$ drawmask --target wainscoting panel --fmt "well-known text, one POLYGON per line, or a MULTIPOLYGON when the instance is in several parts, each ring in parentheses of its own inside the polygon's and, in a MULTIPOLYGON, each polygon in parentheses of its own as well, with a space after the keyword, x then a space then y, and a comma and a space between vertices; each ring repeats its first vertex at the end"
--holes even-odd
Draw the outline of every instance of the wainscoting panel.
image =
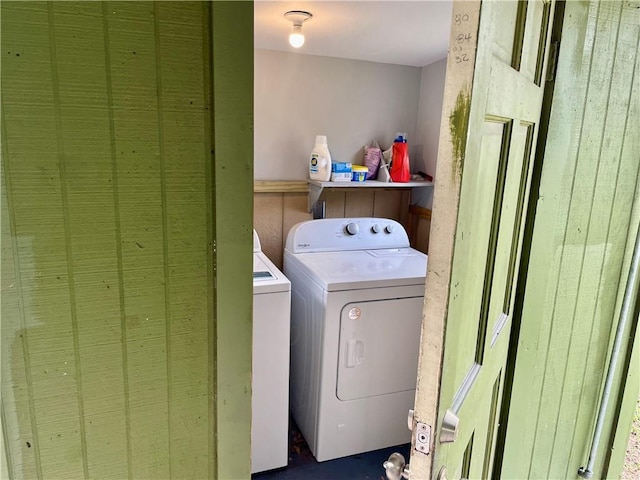
MULTIPOLYGON (((430 210, 409 205, 410 199, 410 190, 360 189, 356 190, 346 189, 326 189, 321 198, 325 203, 325 218, 381 217, 397 220, 407 229, 412 247, 427 253, 430 222, 430 210)), ((308 193, 304 193, 306 189, 306 182, 278 182, 256 181, 254 187, 254 227, 260 239, 263 252, 280 268, 282 268, 283 251, 290 228, 299 222, 312 219, 312 215, 307 211, 308 193)))

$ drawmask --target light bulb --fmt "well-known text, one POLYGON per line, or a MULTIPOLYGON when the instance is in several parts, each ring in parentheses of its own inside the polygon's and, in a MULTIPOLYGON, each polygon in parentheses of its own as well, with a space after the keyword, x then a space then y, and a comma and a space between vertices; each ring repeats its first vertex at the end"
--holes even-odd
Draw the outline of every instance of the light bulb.
POLYGON ((301 25, 294 25, 293 31, 289 36, 289 42, 292 47, 296 48, 300 48, 305 42, 305 38, 301 31, 302 28, 301 25))

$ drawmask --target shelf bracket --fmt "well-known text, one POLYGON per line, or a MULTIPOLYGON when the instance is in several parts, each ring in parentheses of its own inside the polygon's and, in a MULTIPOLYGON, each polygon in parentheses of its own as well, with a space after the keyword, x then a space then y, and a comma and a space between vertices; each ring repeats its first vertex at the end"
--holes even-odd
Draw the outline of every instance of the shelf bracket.
POLYGON ((313 219, 324 219, 326 216, 326 203, 323 199, 322 201, 319 201, 313 206, 312 211, 312 215, 313 219))
POLYGON ((313 183, 309 183, 308 188, 309 186, 308 203, 308 211, 313 213, 314 208, 320 197, 322 193, 323 189, 322 185, 318 185, 313 183))

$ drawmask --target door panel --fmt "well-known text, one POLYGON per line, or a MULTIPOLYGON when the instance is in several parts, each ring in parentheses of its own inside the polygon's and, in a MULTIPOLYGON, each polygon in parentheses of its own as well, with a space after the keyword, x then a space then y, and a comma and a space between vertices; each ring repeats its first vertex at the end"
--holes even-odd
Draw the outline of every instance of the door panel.
POLYGON ((521 72, 527 79, 532 81, 538 85, 540 85, 541 76, 549 22, 549 18, 551 3, 540 0, 533 2, 520 2, 521 8, 526 8, 526 19, 527 23, 541 26, 537 29, 532 28, 524 30, 523 35, 528 36, 524 40, 519 63, 514 62, 513 67, 521 72))
MULTIPOLYGON (((514 297, 513 293, 522 241, 522 219, 528 195, 535 141, 542 106, 543 90, 536 82, 542 73, 541 65, 546 55, 552 8, 541 1, 506 2, 485 0, 480 6, 473 83, 467 104, 455 110, 447 120, 452 125, 455 116, 468 111, 468 122, 465 126, 459 165, 453 169, 460 176, 459 198, 451 267, 444 308, 432 305, 427 297, 425 312, 426 323, 432 313, 445 317, 446 329, 435 439, 434 474, 444 467, 448 478, 489 478, 492 470, 498 419, 509 340, 514 297), (456 439, 448 439, 442 426, 445 415, 458 421, 451 425, 456 439)), ((416 478, 427 478, 422 467, 414 468, 414 463, 422 463, 421 455, 412 454, 412 470, 416 478)), ((466 5, 454 6, 454 32, 458 18, 463 24, 466 5)), ((421 395, 417 392, 416 420, 431 423, 421 416, 421 395)), ((450 55, 447 75, 455 76, 456 55, 450 55)), ((439 191, 436 184, 434 203, 434 218, 439 214, 438 203, 439 191)), ((436 274, 430 267, 427 279, 427 294, 436 274)), ((473 30, 473 15, 469 15, 468 32, 473 30)), ((458 89, 464 95, 465 87, 463 83, 458 89)), ((456 134, 446 140, 455 143, 456 134)), ((439 154, 438 177, 442 158, 439 154)), ((448 82, 447 89, 456 87, 448 82)))
POLYGON ((336 394, 339 399, 345 401, 415 389, 416 379, 414 374, 417 367, 422 304, 423 297, 410 298, 351 303, 344 306, 341 313, 337 390, 336 394))
POLYGON ((481 18, 488 14, 488 23, 492 25, 499 24, 499 28, 496 28, 491 31, 493 44, 493 54, 503 62, 510 65, 515 51, 519 52, 522 41, 522 35, 518 33, 522 30, 522 18, 519 18, 520 7, 521 3, 516 1, 510 1, 508 2, 503 2, 501 9, 493 9, 490 11, 483 9, 481 13, 481 18))
POLYGON ((458 341, 459 354, 458 359, 459 368, 455 370, 455 383, 460 384, 473 366, 479 362, 484 346, 480 339, 484 338, 483 332, 486 328, 486 316, 482 315, 484 285, 489 272, 486 271, 487 253, 492 250, 490 241, 494 211, 493 201, 485 201, 495 192, 500 179, 500 159, 505 131, 505 124, 497 122, 487 122, 481 127, 484 131, 481 147, 482 157, 488 159, 484 167, 473 180, 473 191, 461 200, 461 208, 474 209, 473 214, 469 219, 473 224, 475 235, 466 239, 467 250, 465 257, 467 277, 465 279, 469 287, 459 291, 458 298, 468 311, 470 316, 475 317, 476 322, 460 333, 458 341))
POLYGON ((491 348, 496 342, 510 319, 514 285, 513 276, 518 256, 521 219, 529 172, 531 152, 530 143, 532 139, 533 125, 519 124, 510 128, 510 141, 509 152, 504 152, 505 164, 504 183, 496 189, 495 214, 500 211, 499 219, 495 221, 497 225, 495 255, 491 258, 487 257, 487 268, 492 270, 491 284, 487 281, 485 285, 485 296, 488 305, 482 310, 487 312, 489 325, 485 333, 485 351, 491 348), (497 198, 501 198, 499 208, 497 198))

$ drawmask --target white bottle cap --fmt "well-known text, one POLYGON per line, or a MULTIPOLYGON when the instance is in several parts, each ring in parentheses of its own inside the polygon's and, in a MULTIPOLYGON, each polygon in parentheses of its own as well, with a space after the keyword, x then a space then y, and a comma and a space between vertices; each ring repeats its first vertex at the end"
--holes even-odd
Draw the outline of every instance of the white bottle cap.
POLYGON ((316 138, 315 143, 318 144, 323 145, 327 145, 327 137, 324 135, 317 135, 316 138))

